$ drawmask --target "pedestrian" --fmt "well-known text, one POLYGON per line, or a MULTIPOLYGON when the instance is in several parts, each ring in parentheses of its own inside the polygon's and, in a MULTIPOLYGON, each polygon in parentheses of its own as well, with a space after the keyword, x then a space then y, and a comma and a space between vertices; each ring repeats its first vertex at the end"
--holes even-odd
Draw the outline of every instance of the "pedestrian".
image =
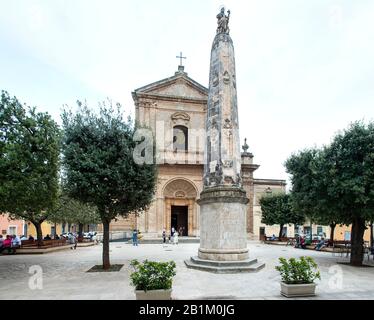
POLYGON ((166 242, 166 230, 164 229, 162 233, 163 243, 165 246, 166 242))
POLYGON ((177 246, 178 242, 178 232, 175 232, 173 238, 173 244, 176 244, 177 246))
POLYGON ((73 247, 75 251, 76 250, 77 244, 77 240, 74 234, 73 233, 69 233, 68 236, 69 243, 73 245, 75 245, 70 248, 73 249, 73 247))
POLYGON ((132 238, 133 242, 133 246, 138 246, 138 233, 136 229, 134 229, 133 232, 132 238))
POLYGON ((171 241, 173 244, 174 240, 174 234, 176 231, 174 227, 174 225, 171 230, 171 241))

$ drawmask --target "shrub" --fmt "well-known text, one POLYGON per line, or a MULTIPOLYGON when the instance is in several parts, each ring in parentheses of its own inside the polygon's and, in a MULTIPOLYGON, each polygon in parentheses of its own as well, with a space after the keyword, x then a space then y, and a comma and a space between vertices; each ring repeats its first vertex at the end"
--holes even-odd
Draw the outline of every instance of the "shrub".
POLYGON ((309 284, 313 283, 315 279, 321 279, 317 264, 315 262, 311 257, 302 257, 298 260, 292 257, 288 260, 284 258, 279 258, 281 266, 276 266, 275 269, 280 272, 282 281, 287 284, 309 284))
POLYGON ((138 260, 133 260, 130 265, 135 269, 130 276, 132 285, 135 286, 136 290, 142 290, 146 291, 151 290, 171 289, 172 285, 172 280, 176 273, 175 271, 176 265, 174 261, 166 262, 157 262, 145 260, 142 264, 138 260))

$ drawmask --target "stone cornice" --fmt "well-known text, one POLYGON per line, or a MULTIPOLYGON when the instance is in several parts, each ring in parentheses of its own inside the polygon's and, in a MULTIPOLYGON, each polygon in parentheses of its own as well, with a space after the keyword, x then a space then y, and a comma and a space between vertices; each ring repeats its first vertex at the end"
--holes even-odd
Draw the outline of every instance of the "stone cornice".
POLYGON ((244 164, 242 163, 241 165, 242 171, 248 171, 253 172, 259 168, 260 166, 261 165, 253 164, 244 164))
POLYGON ((186 97, 170 95, 158 94, 151 93, 153 94, 144 93, 140 93, 134 92, 132 93, 134 101, 137 102, 141 99, 151 99, 161 101, 171 101, 178 102, 193 103, 202 104, 206 105, 208 100, 207 98, 205 99, 193 97, 186 97))
POLYGON ((254 185, 276 185, 285 186, 287 185, 286 180, 270 179, 254 179, 254 185))

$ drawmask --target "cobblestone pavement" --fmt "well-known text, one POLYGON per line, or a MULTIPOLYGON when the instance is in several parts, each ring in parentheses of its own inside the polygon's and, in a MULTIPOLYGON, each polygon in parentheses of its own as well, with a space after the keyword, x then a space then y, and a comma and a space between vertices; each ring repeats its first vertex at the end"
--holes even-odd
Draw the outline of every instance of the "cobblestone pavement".
MULTIPOLYGON (((319 265, 323 280, 318 281, 317 296, 311 299, 374 299, 374 267, 367 267, 357 268, 337 263, 345 260, 326 252, 307 251, 290 247, 266 245, 254 241, 249 242, 250 256, 266 263, 266 267, 257 273, 227 274, 215 274, 189 269, 184 265, 184 260, 197 253, 198 244, 182 244, 176 245, 146 244, 135 247, 126 243, 111 243, 111 264, 125 264, 121 271, 109 273, 86 273, 93 265, 101 263, 101 245, 73 250, 68 250, 42 255, 28 255, 0 256, 0 299, 136 299, 129 281, 130 268, 129 264, 132 259, 161 261, 174 260, 177 264, 177 273, 173 285, 173 299, 285 299, 280 294, 279 274, 274 268, 278 263, 278 257, 298 257, 305 255, 313 257, 319 265), (29 268, 36 265, 43 269, 43 289, 31 289, 29 285, 33 276, 29 272, 29 268)), ((374 266, 373 260, 368 263, 374 266)))

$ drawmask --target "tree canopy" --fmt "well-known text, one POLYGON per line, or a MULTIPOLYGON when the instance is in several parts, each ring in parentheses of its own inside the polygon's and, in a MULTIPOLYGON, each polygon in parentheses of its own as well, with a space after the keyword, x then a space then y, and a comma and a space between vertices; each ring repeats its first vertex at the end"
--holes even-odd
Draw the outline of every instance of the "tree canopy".
POLYGON ((62 114, 64 132, 63 147, 63 163, 64 167, 63 184, 69 196, 80 201, 97 207, 104 228, 103 268, 110 268, 109 255, 109 223, 118 216, 126 217, 130 213, 136 214, 146 210, 153 198, 156 180, 156 166, 154 161, 150 164, 138 164, 134 159, 134 151, 139 143, 133 140, 134 133, 137 129, 131 119, 123 120, 120 104, 115 109, 110 101, 101 104, 99 114, 94 113, 87 105, 78 102, 78 110, 76 114, 66 110, 62 114))
POLYGON ((372 220, 374 211, 374 123, 366 125, 362 121, 351 124, 349 128, 335 136, 331 144, 319 149, 313 149, 305 150, 291 156, 285 164, 287 172, 291 174, 292 190, 292 198, 295 208, 302 211, 313 219, 338 224, 352 224, 351 240, 352 244, 351 265, 361 265, 363 257, 362 245, 366 222, 372 220))
POLYGON ((38 241, 42 241, 41 223, 47 219, 49 214, 55 206, 58 195, 59 170, 60 130, 58 126, 48 113, 37 112, 35 107, 23 106, 16 97, 11 98, 7 92, 2 91, 0 105, 0 212, 8 212, 12 218, 21 218, 30 221, 36 226, 38 241))
POLYGON ((281 239, 283 226, 287 224, 302 224, 305 218, 303 214, 298 211, 294 210, 291 204, 290 195, 283 193, 274 193, 276 194, 267 195, 263 196, 260 200, 260 204, 262 213, 262 223, 269 225, 274 225, 276 224, 280 226, 279 237, 281 239))

